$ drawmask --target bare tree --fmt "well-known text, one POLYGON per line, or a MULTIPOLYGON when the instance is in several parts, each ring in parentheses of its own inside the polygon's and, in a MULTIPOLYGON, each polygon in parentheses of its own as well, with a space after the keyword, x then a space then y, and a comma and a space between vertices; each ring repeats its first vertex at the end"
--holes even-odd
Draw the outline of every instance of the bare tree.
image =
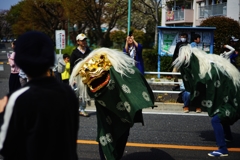
POLYGON ((106 42, 108 41, 110 32, 116 25, 116 23, 121 17, 126 16, 127 12, 127 0, 62 0, 50 0, 46 1, 40 0, 25 0, 21 1, 21 5, 17 4, 14 8, 10 10, 11 24, 13 28, 14 33, 18 35, 28 30, 38 30, 43 31, 50 35, 53 38, 56 29, 63 29, 68 30, 70 25, 71 26, 75 25, 78 26, 75 34, 85 31, 87 29, 92 32, 98 46, 107 46, 106 42), (107 28, 106 30, 102 31, 103 27, 107 28))
POLYGON ((159 17, 159 11, 161 7, 161 0, 136 0, 133 4, 134 9, 135 9, 142 13, 146 15, 150 15, 153 19, 155 23, 155 31, 154 46, 157 46, 157 35, 158 33, 157 28, 160 22, 159 17))
POLYGON ((3 37, 10 38, 12 36, 11 27, 9 23, 7 22, 6 18, 8 11, 9 10, 1 10, 0 13, 0 37, 3 38, 3 37))
POLYGON ((84 12, 83 14, 85 14, 87 20, 90 25, 90 30, 94 30, 94 35, 97 40, 98 40, 97 45, 102 46, 106 46, 107 44, 105 43, 109 37, 110 32, 115 26, 117 21, 122 17, 126 15, 127 11, 127 0, 97 0, 99 1, 93 0, 82 0, 84 12), (102 25, 106 26, 106 29, 103 33, 102 29, 102 25))

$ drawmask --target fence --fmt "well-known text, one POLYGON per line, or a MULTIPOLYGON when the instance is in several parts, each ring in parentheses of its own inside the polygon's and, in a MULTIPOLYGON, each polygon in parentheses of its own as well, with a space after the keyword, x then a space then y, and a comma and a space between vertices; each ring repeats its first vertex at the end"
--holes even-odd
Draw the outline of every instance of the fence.
MULTIPOLYGON (((159 85, 164 84, 162 85, 167 84, 174 84, 172 85, 177 84, 181 84, 182 82, 183 81, 177 82, 160 82, 162 81, 158 82, 153 82, 155 81, 151 79, 151 80, 147 82, 151 85, 159 85)), ((165 75, 180 75, 180 72, 143 72, 146 74, 150 74, 165 75)), ((153 93, 170 93, 177 94, 181 92, 182 91, 178 91, 162 90, 153 90, 153 93)))
POLYGON ((4 69, 3 62, 0 62, 0 71, 3 71, 4 69))

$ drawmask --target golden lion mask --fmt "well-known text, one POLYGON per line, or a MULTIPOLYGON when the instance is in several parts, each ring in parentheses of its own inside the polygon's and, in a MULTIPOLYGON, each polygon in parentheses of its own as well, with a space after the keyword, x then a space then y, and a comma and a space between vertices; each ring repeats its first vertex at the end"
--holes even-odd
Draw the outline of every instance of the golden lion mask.
POLYGON ((87 84, 91 91, 94 92, 98 91, 99 90, 107 84, 109 84, 108 83, 110 79, 109 70, 112 65, 105 53, 98 53, 89 59, 84 63, 80 69, 79 73, 82 78, 82 82, 85 84, 87 84))

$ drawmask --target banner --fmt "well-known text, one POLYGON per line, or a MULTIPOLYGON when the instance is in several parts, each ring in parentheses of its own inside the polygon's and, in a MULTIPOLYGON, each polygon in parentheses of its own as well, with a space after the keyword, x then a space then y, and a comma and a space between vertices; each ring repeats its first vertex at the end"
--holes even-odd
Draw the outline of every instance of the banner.
POLYGON ((61 49, 59 50, 64 49, 65 49, 65 47, 66 43, 65 45, 66 39, 65 30, 56 30, 55 33, 56 49, 61 49))
POLYGON ((169 21, 173 21, 174 19, 174 11, 169 11, 167 12, 167 16, 166 20, 169 21))

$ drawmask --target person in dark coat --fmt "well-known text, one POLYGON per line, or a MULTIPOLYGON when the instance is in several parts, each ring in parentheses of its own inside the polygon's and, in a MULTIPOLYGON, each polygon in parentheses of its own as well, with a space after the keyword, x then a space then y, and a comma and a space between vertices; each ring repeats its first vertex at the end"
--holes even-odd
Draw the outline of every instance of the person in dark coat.
POLYGON ((78 101, 72 88, 68 85, 60 82, 55 78, 51 74, 50 68, 54 65, 55 56, 54 53, 54 47, 50 38, 44 33, 35 31, 31 31, 25 33, 18 38, 16 44, 16 51, 15 62, 25 73, 28 77, 29 80, 26 85, 14 92, 4 97, 0 102, 0 119, 1 123, 0 140, 0 153, 4 158, 4 160, 51 160, 55 159, 60 160, 77 160, 77 139, 79 123, 78 110, 78 101))
POLYGON ((70 72, 71 74, 74 67, 78 62, 82 60, 87 56, 88 56, 91 51, 91 50, 87 45, 87 36, 85 34, 81 33, 82 34, 77 35, 76 40, 78 45, 73 51, 70 58, 70 72))

